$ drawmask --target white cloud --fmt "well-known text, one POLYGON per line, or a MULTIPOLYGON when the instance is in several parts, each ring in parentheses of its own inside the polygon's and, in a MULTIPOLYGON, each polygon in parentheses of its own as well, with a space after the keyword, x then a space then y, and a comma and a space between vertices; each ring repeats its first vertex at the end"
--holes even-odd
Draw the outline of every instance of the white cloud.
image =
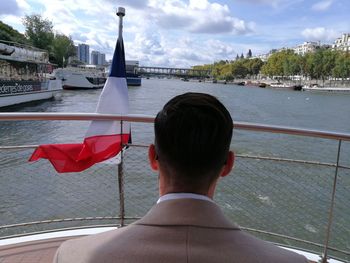
POLYGON ((0 15, 9 14, 18 14, 20 9, 19 10, 18 2, 17 4, 16 0, 8 0, 4 1, 1 1, 0 15))
POLYGON ((10 25, 19 31, 19 32, 24 33, 24 27, 22 23, 22 19, 24 15, 30 12, 30 5, 25 1, 27 0, 0 0, 1 1, 2 1, 0 5, 0 20, 5 23, 10 25))
POLYGON ((276 5, 280 2, 284 0, 239 0, 242 2, 246 2, 256 4, 261 4, 276 5))
POLYGON ((340 33, 332 29, 327 29, 323 27, 318 27, 314 28, 307 28, 302 31, 302 34, 307 41, 311 40, 316 41, 331 41, 338 37, 340 34, 340 33))
POLYGON ((290 6, 298 4, 304 1, 305 0, 233 0, 243 3, 248 3, 254 5, 258 5, 256 4, 263 5, 267 5, 271 6, 276 9, 280 9, 279 10, 287 8, 290 6))
POLYGON ((253 30, 252 24, 241 19, 232 16, 227 5, 223 5, 218 3, 211 3, 206 0, 190 0, 188 4, 186 2, 178 0, 168 1, 153 0, 148 4, 152 10, 148 10, 150 13, 150 17, 155 21, 157 25, 165 29, 182 29, 192 33, 222 34, 222 33, 245 34, 252 32, 253 30))
POLYGON ((333 3, 333 0, 324 0, 322 1, 321 1, 313 5, 312 8, 313 11, 325 11, 329 9, 333 3))
POLYGON ((56 31, 71 36, 76 44, 81 43, 89 44, 91 50, 97 50, 106 53, 107 58, 111 58, 116 39, 118 20, 114 11, 116 7, 126 5, 126 16, 124 20, 124 38, 127 59, 135 59, 140 60, 141 64, 156 65, 163 65, 188 66, 202 62, 208 63, 215 60, 224 59, 225 54, 232 55, 233 48, 229 44, 226 48, 224 42, 217 42, 215 47, 211 41, 204 45, 200 40, 185 44, 185 39, 193 39, 195 34, 206 34, 222 36, 227 35, 243 35, 254 31, 254 23, 245 21, 232 15, 227 5, 217 3, 206 0, 191 0, 187 1, 181 0, 151 0, 147 1, 135 0, 130 1, 124 0, 115 1, 109 0, 52 0, 48 1, 40 0, 30 0, 42 7, 41 15, 52 21, 56 31))
POLYGON ((148 6, 148 1, 146 0, 117 0, 119 1, 113 0, 107 0, 110 2, 119 6, 127 7, 131 7, 137 9, 142 9, 148 6))

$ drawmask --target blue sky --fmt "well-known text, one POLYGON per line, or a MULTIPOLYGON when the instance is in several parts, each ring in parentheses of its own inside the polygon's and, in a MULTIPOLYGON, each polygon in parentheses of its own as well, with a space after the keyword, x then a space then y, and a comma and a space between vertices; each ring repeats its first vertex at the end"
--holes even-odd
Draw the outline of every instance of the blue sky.
POLYGON ((0 0, 0 19, 23 33, 24 29, 20 19, 26 14, 38 13, 52 21, 57 32, 63 33, 71 36, 75 43, 86 43, 90 45, 90 50, 96 50, 106 53, 107 59, 111 57, 116 40, 118 19, 115 14, 115 9, 119 6, 125 6, 127 15, 124 20, 124 38, 126 58, 139 60, 141 65, 188 67, 195 65, 209 63, 223 59, 234 59, 237 54, 246 53, 250 48, 254 54, 263 54, 274 48, 287 47, 292 47, 305 41, 319 41, 330 44, 343 33, 350 33, 350 23, 349 19, 350 5, 350 0, 170 0, 0 0))

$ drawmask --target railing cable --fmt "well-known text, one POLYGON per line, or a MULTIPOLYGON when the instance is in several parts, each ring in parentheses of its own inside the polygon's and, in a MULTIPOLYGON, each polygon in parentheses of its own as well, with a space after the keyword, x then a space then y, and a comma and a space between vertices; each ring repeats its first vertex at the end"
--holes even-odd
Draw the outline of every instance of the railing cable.
POLYGON ((337 183, 338 173, 339 163, 341 146, 342 140, 339 140, 338 148, 336 165, 333 183, 333 187, 332 192, 331 202, 330 206, 328 223, 326 233, 326 238, 325 242, 324 251, 321 263, 327 263, 328 250, 329 242, 331 231, 332 224, 333 220, 333 216, 335 199, 336 187, 337 183))

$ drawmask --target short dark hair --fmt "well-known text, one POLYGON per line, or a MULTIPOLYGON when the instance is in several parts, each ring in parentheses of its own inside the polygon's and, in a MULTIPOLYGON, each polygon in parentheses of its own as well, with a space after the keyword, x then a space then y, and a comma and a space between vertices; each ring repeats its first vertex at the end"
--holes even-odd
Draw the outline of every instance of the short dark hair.
POLYGON ((233 122, 229 112, 221 102, 212 95, 201 93, 186 93, 175 97, 170 100, 157 115, 155 121, 155 147, 159 163, 171 172, 171 181, 182 185, 186 184, 189 189, 207 188, 218 176, 218 174, 225 162, 229 151, 233 127, 233 122))

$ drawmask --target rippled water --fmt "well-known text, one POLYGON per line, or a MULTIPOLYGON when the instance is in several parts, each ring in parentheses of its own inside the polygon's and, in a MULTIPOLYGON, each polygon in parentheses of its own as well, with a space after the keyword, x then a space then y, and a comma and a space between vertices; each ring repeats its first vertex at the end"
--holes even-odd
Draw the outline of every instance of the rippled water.
MULTIPOLYGON (((191 91, 209 93, 219 98, 230 111, 235 121, 242 121, 291 126, 303 128, 327 130, 342 132, 350 132, 350 94, 329 94, 302 92, 297 92, 289 90, 267 89, 229 85, 192 82, 185 82, 178 80, 156 79, 143 79, 142 87, 129 87, 130 107, 130 112, 134 114, 142 114, 155 115, 170 98, 176 95, 191 91)), ((15 137, 22 142, 34 140, 46 141, 66 139, 69 134, 73 139, 79 138, 86 127, 86 122, 72 130, 68 124, 62 125, 58 122, 47 124, 43 122, 34 122, 30 123, 22 122, 18 124, 0 124, 2 135, 1 142, 8 142, 7 137, 15 137)), ((58 99, 24 106, 1 109, 1 111, 34 112, 94 112, 101 90, 84 90, 74 91, 64 90, 58 99)))

